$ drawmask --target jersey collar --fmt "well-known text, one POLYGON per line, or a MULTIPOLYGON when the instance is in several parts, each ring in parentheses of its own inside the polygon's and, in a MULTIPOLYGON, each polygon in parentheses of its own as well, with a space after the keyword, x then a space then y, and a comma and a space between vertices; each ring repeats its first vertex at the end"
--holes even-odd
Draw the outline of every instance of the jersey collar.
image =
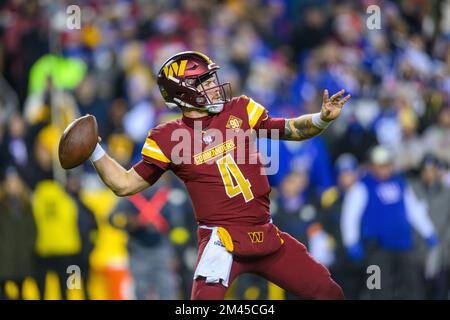
POLYGON ((191 128, 194 128, 194 122, 201 122, 201 125, 202 129, 207 128, 212 120, 214 116, 212 115, 209 115, 198 118, 191 118, 184 116, 182 117, 182 121, 188 126, 191 128))

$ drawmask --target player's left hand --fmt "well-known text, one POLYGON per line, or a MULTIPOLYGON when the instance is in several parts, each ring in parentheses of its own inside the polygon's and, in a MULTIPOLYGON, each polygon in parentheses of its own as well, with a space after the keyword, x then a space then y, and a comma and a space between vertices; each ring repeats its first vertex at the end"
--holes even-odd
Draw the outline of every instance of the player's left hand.
POLYGON ((329 98, 328 90, 325 89, 323 95, 323 101, 320 114, 320 118, 324 121, 328 122, 337 119, 344 105, 349 99, 352 96, 349 94, 342 99, 341 98, 345 92, 345 88, 341 90, 329 98))

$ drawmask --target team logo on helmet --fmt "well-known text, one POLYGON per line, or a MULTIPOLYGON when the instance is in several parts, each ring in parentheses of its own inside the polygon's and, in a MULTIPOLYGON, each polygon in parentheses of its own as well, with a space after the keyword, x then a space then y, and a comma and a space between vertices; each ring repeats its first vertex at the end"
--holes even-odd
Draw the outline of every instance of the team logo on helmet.
POLYGON ((174 75, 177 76, 183 76, 185 71, 185 70, 188 60, 181 60, 179 65, 178 62, 174 62, 169 66, 165 66, 163 67, 163 71, 166 77, 170 77, 174 75))

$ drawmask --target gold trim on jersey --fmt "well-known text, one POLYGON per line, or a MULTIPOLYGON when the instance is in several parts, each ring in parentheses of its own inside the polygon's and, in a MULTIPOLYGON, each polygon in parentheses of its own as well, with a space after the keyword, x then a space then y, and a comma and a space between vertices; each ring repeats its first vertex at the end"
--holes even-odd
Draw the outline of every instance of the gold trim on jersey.
POLYGON ((255 126, 258 121, 265 110, 264 107, 257 103, 252 99, 250 99, 249 103, 248 103, 246 108, 249 120, 249 124, 251 129, 255 126))
POLYGON ((165 163, 170 163, 171 161, 164 154, 158 145, 153 139, 149 138, 147 138, 145 143, 142 149, 142 155, 158 160, 165 163))
POLYGON ((236 146, 233 140, 234 139, 231 139, 226 141, 221 144, 206 150, 193 156, 194 158, 194 162, 197 166, 198 165, 202 164, 210 160, 220 156, 236 148, 236 146))

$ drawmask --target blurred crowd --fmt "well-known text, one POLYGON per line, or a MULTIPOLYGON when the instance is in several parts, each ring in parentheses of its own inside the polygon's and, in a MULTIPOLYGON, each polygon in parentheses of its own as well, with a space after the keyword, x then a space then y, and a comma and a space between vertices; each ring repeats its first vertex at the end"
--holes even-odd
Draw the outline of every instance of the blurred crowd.
MULTIPOLYGON (((143 142, 152 126, 181 116, 165 107, 154 77, 165 58, 179 51, 196 50, 206 54, 221 66, 219 79, 231 82, 233 95, 246 94, 266 107, 273 117, 293 117, 320 110, 323 88, 335 93, 343 87, 353 95, 339 119, 320 136, 304 142, 280 142, 279 171, 270 177, 273 221, 304 243, 316 259, 327 266, 350 299, 388 298, 449 299, 450 279, 450 1, 402 0, 397 1, 229 0, 84 0, 76 1, 80 9, 81 29, 68 29, 67 19, 75 12, 67 9, 73 1, 25 0, 1 0, 0 5, 0 298, 54 297, 48 274, 52 271, 61 298, 67 298, 68 265, 81 267, 83 298, 126 299, 189 299, 196 254, 196 227, 190 202, 180 180, 166 173, 155 187, 135 197, 118 199, 102 185, 90 163, 66 173, 59 167, 56 152, 61 131, 75 118, 88 113, 96 116, 102 141, 109 154, 127 168, 139 160, 143 142), (368 265, 378 265, 382 271, 381 289, 368 289, 368 265), (368 28, 368 5, 380 6, 380 28, 368 28)), ((250 275, 239 278, 228 295, 233 299, 290 298, 288 294, 265 281, 250 275)))

